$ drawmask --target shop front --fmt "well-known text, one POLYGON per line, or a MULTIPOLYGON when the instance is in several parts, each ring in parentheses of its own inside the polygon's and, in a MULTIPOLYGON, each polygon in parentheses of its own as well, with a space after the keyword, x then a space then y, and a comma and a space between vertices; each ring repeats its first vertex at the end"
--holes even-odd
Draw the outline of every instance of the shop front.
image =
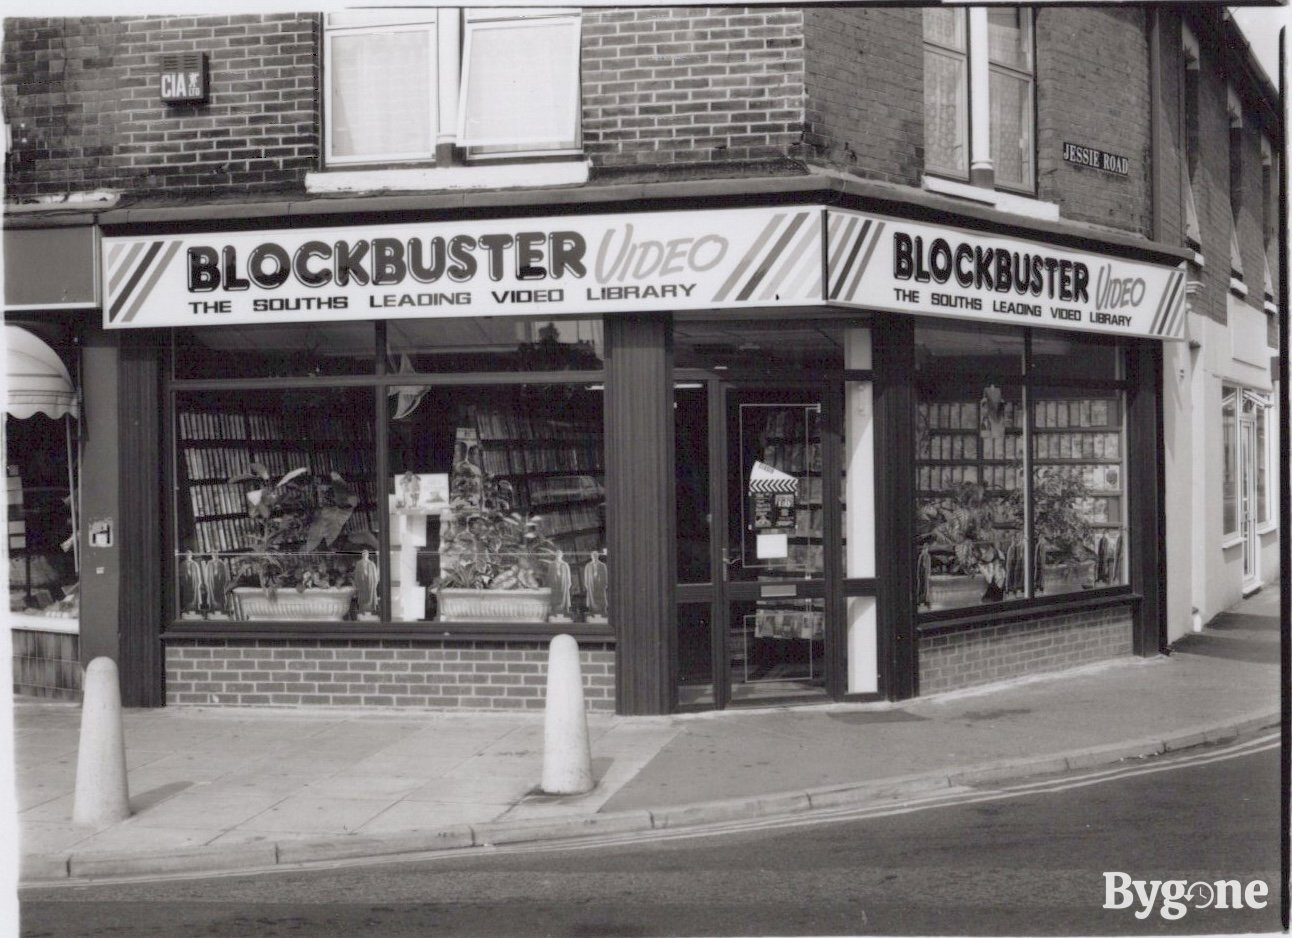
POLYGON ((4 233, 5 271, 5 408, 3 438, 7 503, 6 555, 9 590, 8 623, 13 650, 12 674, 16 692, 35 696, 74 699, 81 690, 82 561, 84 552, 81 494, 82 445, 85 435, 82 407, 82 349, 85 324, 97 302, 95 229, 83 219, 64 219, 64 225, 47 229, 6 228, 4 233))
POLYGON ((246 230, 113 227, 103 237, 104 328, 145 335, 159 362, 164 492, 158 545, 165 700, 175 703, 540 707, 546 640, 564 631, 579 639, 590 706, 634 714, 788 701, 893 699, 1125 654, 1156 654, 1161 640, 1158 481, 1160 342, 1181 334, 1184 280, 1169 256, 1119 242, 1101 246, 1059 229, 1035 233, 964 219, 962 225, 835 206, 795 205, 512 218, 355 223, 246 230))

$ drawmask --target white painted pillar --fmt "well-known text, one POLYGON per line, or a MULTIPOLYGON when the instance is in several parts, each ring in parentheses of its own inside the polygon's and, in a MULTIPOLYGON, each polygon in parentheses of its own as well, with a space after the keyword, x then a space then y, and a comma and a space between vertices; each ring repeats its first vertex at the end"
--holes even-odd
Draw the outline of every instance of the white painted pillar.
MULTIPOLYGON (((845 503, 844 534, 846 542, 846 574, 850 577, 874 577, 876 567, 874 414, 872 384, 868 382, 849 382, 845 394, 845 503)), ((847 600, 848 693, 869 693, 878 691, 877 613, 875 597, 852 597, 847 600)), ((872 333, 869 328, 852 327, 845 329, 845 368, 870 370, 873 366, 872 333)))
POLYGON ((988 8, 984 6, 973 6, 968 9, 969 49, 969 80, 971 116, 970 126, 971 138, 970 180, 972 184, 990 185, 994 175, 990 146, 990 102, 989 93, 990 81, 988 35, 988 8))

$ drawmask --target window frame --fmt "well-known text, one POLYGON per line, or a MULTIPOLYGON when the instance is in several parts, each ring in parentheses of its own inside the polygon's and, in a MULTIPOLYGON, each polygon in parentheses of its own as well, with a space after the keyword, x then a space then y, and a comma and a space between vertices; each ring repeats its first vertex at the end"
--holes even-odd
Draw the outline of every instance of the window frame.
MULTIPOLYGON (((962 141, 960 167, 935 166, 929 162, 927 141, 926 137, 924 172, 964 182, 969 181, 973 133, 971 113, 970 29, 968 11, 962 8, 941 8, 940 12, 947 12, 962 18, 961 27, 964 41, 961 49, 929 39, 926 31, 923 40, 924 62, 924 81, 928 80, 927 60, 930 55, 937 56, 960 63, 963 76, 957 95, 958 126, 962 141)), ((927 89, 925 100, 927 108, 927 89)))
POLYGON ((1241 467, 1239 455, 1239 394, 1237 388, 1227 385, 1222 388, 1220 413, 1221 417, 1221 490, 1220 494, 1221 534, 1222 546, 1227 547, 1240 543, 1241 521, 1241 467), (1228 527, 1226 523, 1226 504, 1229 500, 1233 502, 1233 527, 1228 527), (1232 493, 1227 492, 1226 479, 1232 479, 1232 493))
MULTIPOLYGON (((1015 184, 1002 181, 997 168, 999 164, 995 152, 991 154, 994 184, 996 188, 1025 195, 1035 194, 1037 187, 1037 160, 1036 65, 1035 17, 1033 9, 1028 7, 1005 8, 1013 9, 1025 17, 1026 23, 1022 30, 1026 37, 1026 47, 1029 69, 1025 71, 1004 63, 995 61, 990 54, 990 41, 988 37, 986 53, 988 57, 989 87, 991 74, 998 74, 1025 82, 1027 93, 1027 100, 1025 108, 1028 123, 1025 129, 1027 136, 1026 174, 1031 181, 1015 184)), ((989 120, 989 141, 994 141, 995 123, 989 120)), ((988 91, 989 112, 992 97, 988 91)), ((995 8, 988 8, 988 17, 995 8)))
POLYGON ((496 9, 467 9, 463 11, 459 98, 455 126, 456 145, 465 150, 468 160, 509 159, 574 155, 581 153, 581 74, 582 18, 578 9, 553 8, 539 11, 496 9), (471 68, 476 48, 474 37, 481 31, 509 28, 524 22, 532 23, 536 28, 572 27, 568 51, 573 64, 572 91, 574 98, 570 109, 571 135, 558 137, 549 145, 539 140, 475 140, 467 132, 471 68), (502 152, 487 150, 494 147, 506 147, 502 152))
POLYGON ((964 52, 923 37, 925 61, 930 53, 963 58, 965 75, 961 124, 964 129, 965 152, 963 173, 928 163, 926 146, 923 170, 928 176, 972 184, 974 157, 983 136, 986 140, 986 151, 992 168, 990 189, 1033 198, 1038 187, 1036 75, 1037 71, 1036 18, 1032 7, 1012 6, 1009 10, 1016 10, 1026 18, 1025 33, 1030 70, 1022 70, 1003 62, 997 63, 990 55, 990 28, 985 13, 980 25, 967 9, 955 10, 964 16, 964 52), (1003 182, 995 171, 997 161, 992 151, 994 124, 991 115, 991 76, 997 74, 1026 81, 1028 102, 1025 109, 1029 142, 1026 164, 1031 182, 1019 184, 1003 182), (986 127, 976 126, 974 115, 979 101, 985 101, 986 127), (980 60, 986 61, 979 79, 975 63, 980 60))
POLYGON ((528 163, 569 160, 582 155, 582 83, 581 79, 582 15, 580 8, 502 8, 431 7, 425 8, 394 8, 384 13, 323 14, 320 21, 322 53, 322 128, 321 169, 336 171, 399 169, 450 169, 484 163, 528 163), (571 134, 549 145, 540 141, 523 141, 517 144, 481 143, 465 138, 472 33, 482 29, 512 27, 521 22, 558 26, 573 26, 569 40, 574 101, 568 116, 571 134), (425 149, 341 157, 334 152, 334 135, 337 125, 331 75, 335 67, 333 42, 337 37, 369 34, 425 32, 429 61, 427 78, 430 138, 425 149))
MULTIPOLYGON (((1119 358, 1117 379, 1095 379, 1057 373, 1037 373, 1034 363, 1033 339, 1039 330, 1006 326, 1000 329, 1023 333, 1022 369, 1018 374, 1011 371, 944 371, 924 377, 917 371, 912 378, 912 408, 919 400, 924 387, 973 387, 987 381, 1003 388, 1019 388, 1024 419, 1021 457, 1018 462, 1023 481, 1023 519, 1027 552, 1024 559, 1027 572, 1025 596, 945 609, 927 610, 914 609, 916 630, 923 634, 994 624, 1031 609, 1079 605, 1083 608, 1102 602, 1122 602, 1135 595, 1132 583, 1133 555, 1143 535, 1134 528, 1139 494, 1131 482, 1131 465, 1128 455, 1133 449, 1132 396, 1137 392, 1130 359, 1136 352, 1129 343, 1113 340, 1108 343, 1117 348, 1119 358), (1122 453, 1124 552, 1126 559, 1122 583, 1082 590, 1057 593, 1036 592, 1033 547, 1036 456, 1034 449, 1033 388, 1072 388, 1120 395, 1122 403, 1121 443, 1122 453)), ((943 326, 950 324, 947 320, 917 316, 918 325, 943 326)), ((912 437, 911 466, 920 461, 912 437)), ((918 502, 913 497, 910 510, 914 519, 918 502)), ((915 411, 911 411, 910 426, 916 426, 915 411)))
POLYGON ((378 621, 236 620, 182 619, 178 614, 177 581, 170 564, 179 556, 180 447, 177 431, 178 400, 184 392, 214 392, 252 394, 261 391, 355 388, 372 390, 375 398, 373 484, 382 494, 389 479, 388 429, 390 421, 388 396, 405 387, 553 385, 605 386, 605 363, 599 370, 570 370, 401 373, 387 357, 386 320, 373 320, 374 370, 360 374, 280 377, 265 376, 231 379, 215 377, 178 378, 175 359, 178 337, 189 329, 169 329, 164 373, 163 436, 165 480, 163 554, 168 566, 163 578, 164 609, 161 639, 231 639, 243 636, 262 638, 491 640, 526 641, 545 640, 562 631, 579 638, 613 643, 616 632, 615 621, 597 622, 402 621, 393 617, 389 561, 392 539, 388 514, 377 508, 379 548, 381 557, 380 612, 378 621))
MULTIPOLYGON (((337 37, 423 32, 427 34, 428 68, 427 85, 437 89, 440 66, 438 46, 439 11, 432 9, 417 19, 404 22, 377 24, 329 25, 329 19, 339 14, 324 14, 322 31, 323 55, 322 83, 323 87, 323 162, 325 166, 350 168, 363 165, 419 164, 435 163, 436 140, 439 118, 438 95, 434 92, 428 95, 428 123, 431 138, 427 149, 357 156, 338 156, 333 151, 336 124, 331 75, 335 68, 333 42, 337 37)), ((404 19, 393 14, 390 19, 404 19)))

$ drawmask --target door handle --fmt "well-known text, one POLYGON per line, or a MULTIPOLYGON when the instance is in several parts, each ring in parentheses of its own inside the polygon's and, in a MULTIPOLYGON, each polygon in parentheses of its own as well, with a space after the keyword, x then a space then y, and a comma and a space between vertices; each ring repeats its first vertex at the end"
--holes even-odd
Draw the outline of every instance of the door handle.
POLYGON ((728 572, 732 566, 738 563, 740 559, 738 556, 732 557, 729 547, 723 547, 721 551, 722 571, 724 581, 728 580, 728 572))

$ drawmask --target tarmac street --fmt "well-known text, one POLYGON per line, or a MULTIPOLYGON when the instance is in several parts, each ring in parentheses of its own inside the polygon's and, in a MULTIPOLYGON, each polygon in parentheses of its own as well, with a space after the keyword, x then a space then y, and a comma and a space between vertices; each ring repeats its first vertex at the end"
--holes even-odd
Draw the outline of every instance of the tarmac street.
POLYGON ((894 704, 785 707, 647 718, 588 714, 595 788, 583 796, 542 795, 543 714, 173 707, 124 712, 131 817, 97 832, 71 822, 80 707, 16 698, 14 716, 22 883, 54 883, 96 878, 241 871, 343 858, 394 856, 495 843, 555 839, 682 826, 741 817, 787 815, 992 779, 1005 779, 1102 764, 1221 739, 1279 722, 1277 592, 1269 588, 1180 642, 1170 656, 1123 659, 1066 672, 894 704))

